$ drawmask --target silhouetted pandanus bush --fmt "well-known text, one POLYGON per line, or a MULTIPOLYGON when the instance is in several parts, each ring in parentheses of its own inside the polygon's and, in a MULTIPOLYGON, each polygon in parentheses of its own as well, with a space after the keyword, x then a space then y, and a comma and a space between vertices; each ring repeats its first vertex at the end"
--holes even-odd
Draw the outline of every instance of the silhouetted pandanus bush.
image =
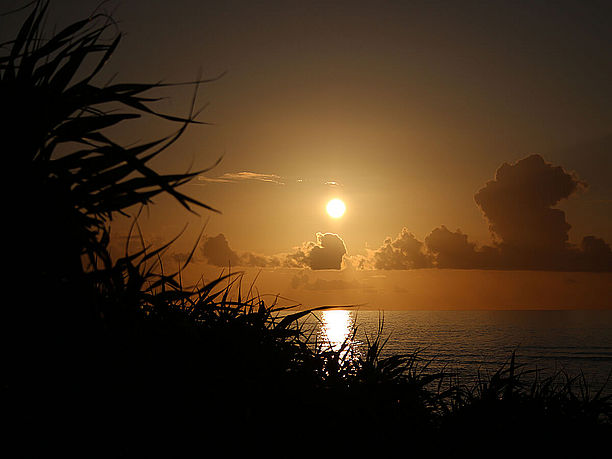
MULTIPOLYGON (((113 22, 106 15, 96 14, 77 22, 48 38, 43 35, 42 24, 50 2, 38 1, 14 40, 4 44, 7 51, 0 59, 0 95, 2 99, 4 159, 17 182, 23 185, 10 199, 22 209, 19 230, 30 233, 30 227, 43 228, 31 242, 39 252, 37 268, 43 275, 76 274, 82 271, 81 257, 86 255, 93 264, 97 257, 106 257, 107 224, 115 213, 122 212, 136 204, 147 204, 159 193, 168 193, 189 210, 191 206, 212 209, 207 205, 179 192, 178 187, 203 171, 178 174, 160 174, 148 166, 149 162, 174 143, 190 124, 198 124, 193 100, 189 114, 184 117, 160 113, 151 108, 157 98, 147 95, 153 90, 169 86, 163 83, 141 84, 120 83, 100 85, 96 79, 120 42, 120 33, 110 40, 105 37, 113 31, 113 22), (177 123, 181 126, 171 135, 148 142, 127 147, 116 142, 109 134, 111 128, 146 114, 177 123)), ((195 81, 195 88, 204 81, 195 81)))
MULTIPOLYGON (((142 282, 133 264, 154 256, 160 252, 131 254, 118 261, 111 260, 108 251, 110 219, 137 204, 145 205, 162 192, 169 194, 187 209, 211 207, 180 192, 178 188, 202 171, 174 174, 159 174, 148 163, 173 144, 190 125, 199 123, 194 105, 198 85, 204 81, 194 81, 194 99, 188 116, 173 116, 155 111, 152 107, 157 98, 147 94, 168 85, 162 83, 142 84, 100 84, 97 79, 119 44, 121 35, 115 32, 112 20, 103 14, 94 14, 48 37, 42 27, 49 5, 48 1, 38 0, 34 5, 15 38, 2 46, 5 52, 0 58, 0 87, 3 157, 7 177, 5 182, 12 221, 7 239, 11 244, 10 259, 22 295, 16 321, 26 328, 16 333, 20 348, 32 347, 36 341, 56 343, 64 337, 66 341, 88 338, 104 313, 99 293, 117 288, 117 271, 125 279, 126 292, 142 287, 142 282), (112 139, 111 129, 143 115, 151 116, 179 124, 177 130, 171 135, 136 145, 124 146, 112 139)), ((65 342, 69 348, 74 347, 72 342, 65 342)))
POLYGON ((69 393, 95 372, 101 356, 106 359, 105 348, 116 343, 139 340, 137 336, 129 337, 128 332, 137 332, 146 304, 159 302, 170 286, 180 290, 174 275, 158 271, 155 261, 165 247, 153 250, 144 247, 117 260, 112 260, 108 249, 110 225, 113 216, 139 204, 146 205, 160 193, 169 194, 187 209, 215 209, 182 193, 178 188, 203 171, 162 175, 149 166, 150 161, 175 143, 189 125, 199 124, 195 103, 198 86, 206 80, 193 81, 194 97, 187 116, 172 116, 151 108, 158 99, 151 92, 171 85, 160 83, 130 83, 100 84, 97 79, 119 44, 121 35, 115 32, 111 17, 96 13, 47 37, 43 27, 50 1, 39 0, 31 3, 33 7, 14 39, 2 44, 0 59, 1 140, 5 174, 4 189, 11 222, 7 227, 7 265, 11 266, 9 291, 16 297, 2 311, 3 356, 6 363, 6 387, 10 398, 26 397, 21 402, 42 403, 69 393), (178 124, 173 134, 144 143, 126 147, 112 138, 112 128, 144 115, 178 124))

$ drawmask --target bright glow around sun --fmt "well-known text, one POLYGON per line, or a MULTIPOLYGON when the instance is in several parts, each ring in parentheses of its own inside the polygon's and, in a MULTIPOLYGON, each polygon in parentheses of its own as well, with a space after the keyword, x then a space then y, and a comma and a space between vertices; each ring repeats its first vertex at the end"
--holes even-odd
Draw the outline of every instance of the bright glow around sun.
POLYGON ((327 213, 333 218, 338 218, 342 217, 346 210, 346 207, 343 201, 339 199, 333 199, 328 202, 326 207, 327 213))

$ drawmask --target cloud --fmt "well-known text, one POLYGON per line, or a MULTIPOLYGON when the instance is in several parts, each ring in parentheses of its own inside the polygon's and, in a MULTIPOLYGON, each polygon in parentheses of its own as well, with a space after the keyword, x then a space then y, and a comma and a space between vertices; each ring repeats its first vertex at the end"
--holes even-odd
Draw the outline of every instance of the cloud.
POLYGON ((612 271, 612 250, 608 244, 603 239, 593 236, 587 236, 582 239, 579 253, 577 257, 577 264, 582 266, 581 270, 602 271, 612 271))
POLYGON ((532 155, 513 164, 504 163, 496 172, 495 179, 488 182, 475 194, 474 199, 489 222, 491 232, 506 244, 537 250, 557 250, 565 248, 568 240, 568 232, 571 228, 562 210, 551 207, 587 185, 571 173, 567 172, 561 167, 546 163, 540 155, 532 155))
POLYGON ((250 252, 245 252, 240 254, 240 266, 257 267, 280 267, 282 263, 281 259, 277 256, 268 256, 254 253, 250 252))
POLYGON ((602 239, 587 235, 579 246, 569 243, 569 234, 570 226, 563 211, 553 206, 588 186, 573 173, 548 163, 540 155, 531 155, 512 164, 505 163, 497 169, 494 180, 488 182, 476 193, 474 198, 489 223, 489 228, 496 242, 497 253, 491 248, 482 248, 497 257, 492 264, 499 269, 531 269, 573 271, 612 271, 612 255, 609 247, 602 239))
POLYGON ((209 264, 222 267, 235 266, 240 265, 240 257, 231 249, 227 240, 224 234, 221 233, 214 237, 206 237, 203 241, 200 247, 201 253, 208 262, 209 264))
POLYGON ((274 174, 266 174, 244 171, 245 172, 227 173, 215 178, 211 178, 202 176, 197 177, 201 181, 211 183, 235 183, 249 181, 272 183, 280 185, 285 185, 281 177, 274 174))
POLYGON ((369 253, 368 257, 351 261, 360 269, 409 269, 430 267, 462 269, 499 269, 573 271, 612 271, 612 249, 603 239, 593 236, 586 236, 579 245, 570 244, 568 235, 571 225, 567 222, 563 211, 553 207, 560 201, 587 187, 574 173, 548 163, 540 155, 531 155, 512 164, 504 163, 497 170, 494 178, 477 191, 474 198, 488 222, 494 242, 492 246, 478 246, 459 230, 453 232, 443 226, 433 229, 422 243, 404 227, 396 239, 388 237, 378 249, 369 253))
POLYGON ((476 250, 476 245, 468 240, 468 236, 459 230, 452 232, 442 225, 431 232, 425 239, 426 246, 435 265, 440 268, 465 268, 484 267, 485 263, 483 253, 476 250))
POLYGON ((417 238, 404 227, 394 240, 390 237, 386 238, 381 247, 371 253, 372 266, 376 269, 395 270, 431 267, 431 261, 429 257, 424 251, 423 242, 417 240, 417 238))
POLYGON ((285 262, 288 267, 308 267, 313 270, 334 269, 341 269, 343 258, 347 251, 343 240, 337 234, 331 233, 316 233, 317 242, 310 241, 295 249, 293 253, 287 255, 285 262))
POLYGON ((200 247, 200 254, 208 264, 222 267, 235 266, 271 268, 278 267, 303 268, 309 268, 313 270, 341 269, 343 258, 346 253, 346 248, 344 242, 337 234, 329 233, 316 233, 317 242, 306 242, 289 254, 280 254, 272 256, 257 254, 250 252, 237 252, 232 250, 224 234, 221 233, 213 237, 205 237, 200 247))
POLYGON ((244 266, 245 267, 277 267, 281 265, 281 260, 275 256, 269 256, 257 254, 250 252, 243 252, 239 253, 232 250, 224 234, 221 233, 213 237, 206 237, 201 244, 200 249, 200 254, 208 264, 215 266, 224 267, 244 266))
POLYGON ((373 251, 366 249, 369 253, 365 256, 360 254, 346 255, 343 260, 343 268, 350 270, 369 270, 374 269, 373 251))

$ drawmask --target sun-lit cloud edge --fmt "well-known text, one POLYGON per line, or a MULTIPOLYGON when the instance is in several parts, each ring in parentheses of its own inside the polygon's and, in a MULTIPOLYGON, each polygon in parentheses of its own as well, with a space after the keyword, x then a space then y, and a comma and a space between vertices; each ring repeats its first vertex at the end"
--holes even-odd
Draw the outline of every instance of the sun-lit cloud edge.
POLYGON ((252 181, 270 183, 281 185, 285 185, 285 183, 280 175, 273 174, 269 174, 246 171, 230 173, 225 173, 217 177, 211 177, 199 176, 198 179, 200 182, 211 183, 237 183, 247 181, 252 181))
POLYGON ((269 183, 279 185, 296 185, 323 186, 329 188, 344 188, 343 184, 335 180, 328 180, 322 181, 321 179, 313 180, 305 177, 301 177, 292 179, 275 174, 254 172, 250 171, 243 171, 239 172, 228 172, 216 177, 209 177, 202 175, 199 176, 195 184, 205 185, 208 184, 232 184, 248 182, 256 182, 269 183))

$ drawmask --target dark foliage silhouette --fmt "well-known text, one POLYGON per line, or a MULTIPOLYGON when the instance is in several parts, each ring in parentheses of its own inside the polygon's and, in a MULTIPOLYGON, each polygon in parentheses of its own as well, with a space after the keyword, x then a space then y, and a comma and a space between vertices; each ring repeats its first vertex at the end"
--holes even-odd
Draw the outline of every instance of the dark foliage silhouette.
POLYGON ((119 44, 120 34, 107 38, 114 26, 110 17, 96 13, 46 38, 43 25, 50 2, 37 1, 14 39, 2 45, 0 60, 1 140, 6 173, 5 188, 11 218, 7 239, 10 243, 8 259, 12 267, 11 290, 18 297, 2 310, 3 357, 7 365, 5 388, 9 399, 40 406, 36 411, 44 413, 46 403, 85 387, 78 379, 92 377, 106 334, 116 332, 112 326, 118 322, 124 327, 141 317, 141 303, 162 284, 176 286, 175 276, 159 274, 147 262, 158 256, 164 248, 151 251, 143 249, 115 261, 111 260, 108 250, 110 221, 115 213, 122 213, 136 204, 147 205, 160 193, 170 194, 185 208, 215 209, 180 192, 178 188, 202 171, 174 174, 161 174, 147 166, 150 161, 175 143, 189 125, 199 124, 195 103, 198 86, 207 80, 193 81, 194 97, 188 115, 183 117, 160 113, 151 108, 157 98, 146 94, 169 85, 160 83, 114 84, 100 85, 95 81, 119 44), (126 148, 108 135, 112 128, 143 115, 153 116, 179 125, 171 135, 126 148))

